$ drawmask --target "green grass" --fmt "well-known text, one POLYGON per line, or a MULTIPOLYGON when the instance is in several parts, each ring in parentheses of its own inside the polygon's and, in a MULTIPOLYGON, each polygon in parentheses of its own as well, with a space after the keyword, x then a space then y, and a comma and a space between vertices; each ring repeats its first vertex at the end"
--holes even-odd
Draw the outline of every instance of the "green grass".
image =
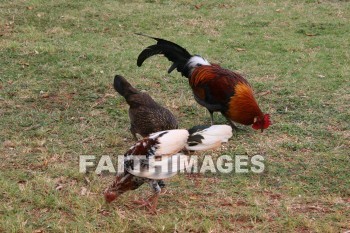
MULTIPOLYGON (((350 229, 350 139, 350 104, 350 26, 349 21, 350 5, 348 1, 305 0, 291 1, 189 1, 185 0, 113 1, 66 1, 15 0, 0 2, 0 147, 0 232, 243 232, 343 232, 350 229), (271 114, 273 125, 262 134, 244 126, 245 131, 237 133, 221 153, 235 155, 265 155, 266 171, 261 174, 204 175, 198 176, 179 175, 168 181, 168 192, 160 198, 158 215, 152 217, 145 210, 132 208, 130 200, 150 194, 147 186, 126 194, 111 205, 104 204, 102 192, 112 180, 112 176, 79 173, 78 156, 87 154, 99 156, 123 154, 133 143, 128 127, 127 104, 111 87, 114 74, 122 74, 141 90, 145 90, 177 116, 182 127, 209 123, 209 114, 193 100, 187 81, 175 72, 169 75, 165 72, 171 63, 160 57, 150 59, 140 69, 135 65, 138 53, 154 41, 133 35, 135 31, 168 39, 182 45, 192 53, 200 54, 210 61, 245 74, 254 87, 261 109, 271 114)), ((215 122, 224 123, 224 118, 215 113, 215 122)))

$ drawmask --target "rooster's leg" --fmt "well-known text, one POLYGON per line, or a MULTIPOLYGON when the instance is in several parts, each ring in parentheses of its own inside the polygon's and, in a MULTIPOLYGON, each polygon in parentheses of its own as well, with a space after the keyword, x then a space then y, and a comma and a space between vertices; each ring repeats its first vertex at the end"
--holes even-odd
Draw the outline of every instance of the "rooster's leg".
POLYGON ((229 123, 233 130, 234 129, 236 131, 240 130, 239 129, 234 123, 232 120, 225 116, 225 117, 229 123))
POLYGON ((208 110, 210 114, 211 120, 211 124, 212 126, 214 121, 213 118, 213 112, 214 111, 208 110))
POLYGON ((231 127, 236 131, 240 130, 239 129, 233 122, 230 122, 231 127))

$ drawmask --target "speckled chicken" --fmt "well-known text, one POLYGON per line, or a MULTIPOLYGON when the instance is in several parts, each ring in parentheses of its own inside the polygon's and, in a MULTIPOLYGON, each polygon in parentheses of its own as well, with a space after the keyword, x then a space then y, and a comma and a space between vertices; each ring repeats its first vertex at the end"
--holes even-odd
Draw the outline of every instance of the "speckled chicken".
POLYGON ((151 213, 155 213, 159 195, 164 184, 162 180, 174 176, 181 168, 177 167, 171 167, 172 161, 177 160, 186 159, 186 155, 182 153, 182 150, 203 150, 214 149, 213 145, 221 145, 221 142, 226 142, 232 135, 232 127, 225 125, 215 125, 210 127, 206 127, 202 129, 191 129, 192 134, 190 135, 189 130, 183 129, 168 130, 154 133, 140 140, 131 147, 124 155, 124 172, 117 175, 114 181, 104 192, 105 199, 108 203, 113 201, 120 195, 127 191, 138 189, 144 182, 149 184, 154 193, 146 200, 135 201, 137 203, 147 207, 151 213), (172 169, 148 169, 150 164, 151 159, 161 161, 162 164, 172 169))
POLYGON ((151 96, 136 89, 123 77, 117 74, 114 79, 114 87, 117 92, 124 97, 130 107, 129 112, 130 123, 131 125, 130 130, 135 140, 137 140, 136 133, 144 137, 152 133, 165 130, 174 129, 178 129, 178 124, 176 119, 174 115, 167 109, 163 107, 152 99, 151 96))

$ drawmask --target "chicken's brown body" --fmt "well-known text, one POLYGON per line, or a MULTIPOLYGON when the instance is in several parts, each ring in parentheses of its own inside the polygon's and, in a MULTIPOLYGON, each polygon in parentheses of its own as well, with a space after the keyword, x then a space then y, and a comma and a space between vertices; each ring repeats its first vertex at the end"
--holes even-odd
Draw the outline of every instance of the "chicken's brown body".
POLYGON ((251 125, 255 129, 266 129, 270 124, 269 115, 262 112, 257 103, 250 85, 244 77, 237 73, 223 68, 215 64, 211 64, 203 58, 197 55, 190 55, 187 50, 172 42, 159 38, 149 37, 157 40, 157 44, 149 46, 140 53, 136 64, 140 67, 146 59, 157 54, 164 54, 169 60, 173 62, 172 66, 168 70, 169 73, 176 68, 184 76, 188 78, 191 87, 196 101, 201 105, 207 108, 211 116, 211 122, 213 125, 213 112, 221 112, 229 122, 234 129, 235 127, 234 122, 246 125, 251 125))
POLYGON ((167 109, 163 107, 156 102, 147 94, 139 91, 133 87, 122 76, 116 75, 114 81, 114 87, 118 93, 122 95, 126 100, 130 107, 129 112, 130 123, 131 125, 130 130, 135 140, 137 139, 136 134, 140 134, 143 138, 144 137, 152 133, 164 130, 174 129, 178 128, 178 124, 176 119, 174 115, 167 109))

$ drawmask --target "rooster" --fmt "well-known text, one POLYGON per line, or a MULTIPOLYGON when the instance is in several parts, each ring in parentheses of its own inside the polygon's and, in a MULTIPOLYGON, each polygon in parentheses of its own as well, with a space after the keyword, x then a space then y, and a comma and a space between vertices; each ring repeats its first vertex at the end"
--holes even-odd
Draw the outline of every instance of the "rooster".
POLYGON ((175 69, 188 79, 194 95, 195 100, 201 105, 207 108, 210 114, 211 120, 211 124, 213 124, 213 112, 220 112, 228 121, 233 128, 237 129, 234 123, 235 122, 245 125, 252 125, 252 128, 261 131, 268 128, 271 123, 269 114, 264 114, 259 107, 257 102, 254 96, 252 87, 244 77, 237 73, 223 68, 216 64, 212 64, 202 57, 198 55, 191 55, 187 50, 172 42, 163 39, 147 36, 139 33, 138 35, 149 37, 157 41, 156 44, 149 46, 140 53, 137 60, 137 65, 140 67, 147 58, 159 54, 163 54, 169 61, 174 62, 168 70, 169 74, 175 69))
POLYGON ((232 135, 232 130, 230 126, 224 125, 213 125, 216 126, 194 131, 183 129, 178 129, 156 132, 140 140, 131 147, 124 155, 124 172, 117 175, 113 183, 105 190, 104 195, 106 202, 110 203, 119 196, 127 191, 138 189, 143 183, 148 183, 153 191, 153 194, 146 200, 135 201, 136 203, 148 208, 151 213, 155 213, 161 188, 164 187, 163 179, 174 176, 179 170, 178 166, 175 170, 163 171, 158 169, 153 171, 147 169, 149 165, 149 158, 157 159, 161 158, 161 162, 170 165, 172 161, 180 159, 185 156, 183 153, 184 149, 208 150, 213 149, 213 145, 221 145, 221 142, 226 142, 232 135), (140 170, 133 169, 139 164, 140 170), (134 159, 139 157, 139 161, 134 159))
POLYGON ((136 89, 123 77, 117 74, 114 79, 114 87, 117 92, 124 97, 130 107, 129 110, 129 116, 131 125, 130 130, 135 140, 137 140, 136 134, 140 134, 143 138, 144 137, 154 132, 178 128, 178 124, 176 119, 174 115, 167 109, 163 107, 153 100, 148 94, 140 92, 136 89))

